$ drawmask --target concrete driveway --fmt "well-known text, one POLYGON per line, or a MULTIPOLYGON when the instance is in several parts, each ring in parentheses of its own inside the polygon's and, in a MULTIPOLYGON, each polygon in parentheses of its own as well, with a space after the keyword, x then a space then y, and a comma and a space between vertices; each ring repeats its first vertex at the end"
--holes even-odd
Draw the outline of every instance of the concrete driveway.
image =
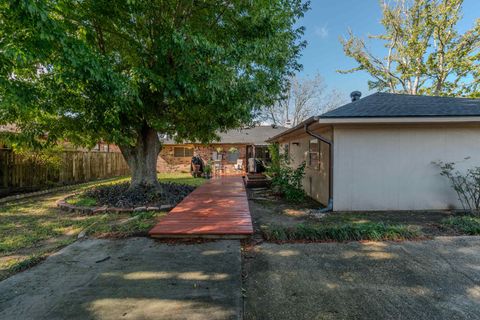
POLYGON ((170 245, 159 243, 147 238, 132 238, 123 240, 89 240, 78 242, 65 248, 36 267, 0 282, 0 319, 170 319, 241 319, 241 269, 240 246, 239 241, 226 241, 210 242, 192 245, 170 245))
POLYGON ((246 288, 245 313, 246 319, 296 319, 448 319, 480 319, 480 237, 460 237, 450 238, 444 237, 429 241, 390 243, 392 242, 306 244, 263 244, 255 248, 253 252, 248 254, 245 264, 246 278, 246 288))

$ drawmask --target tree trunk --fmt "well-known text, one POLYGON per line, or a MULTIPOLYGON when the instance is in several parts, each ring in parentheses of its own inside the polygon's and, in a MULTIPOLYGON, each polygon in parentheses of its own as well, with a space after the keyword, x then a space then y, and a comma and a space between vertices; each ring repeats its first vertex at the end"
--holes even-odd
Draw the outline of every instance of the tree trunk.
POLYGON ((161 149, 161 144, 156 131, 152 128, 145 124, 138 133, 138 134, 135 146, 127 145, 119 145, 120 149, 130 169, 132 175, 130 189, 134 188, 140 185, 152 186, 160 190, 160 185, 157 178, 156 164, 158 155, 161 149))

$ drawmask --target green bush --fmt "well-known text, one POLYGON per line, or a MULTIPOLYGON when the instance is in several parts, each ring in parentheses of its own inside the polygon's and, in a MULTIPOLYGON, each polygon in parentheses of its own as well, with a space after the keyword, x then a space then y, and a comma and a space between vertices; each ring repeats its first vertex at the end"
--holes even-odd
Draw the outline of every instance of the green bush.
POLYGON ((282 161, 279 148, 279 144, 278 143, 274 143, 269 145, 268 146, 270 157, 270 165, 267 171, 268 174, 273 176, 274 175, 279 172, 282 162, 282 161))
POLYGON ((453 217, 446 219, 442 220, 442 225, 445 227, 451 228, 459 232, 470 235, 480 235, 480 218, 468 216, 463 216, 459 217, 453 217))
POLYGON ((301 202, 305 197, 305 193, 303 189, 302 183, 305 173, 305 161, 298 168, 294 169, 289 166, 290 160, 287 156, 280 154, 279 143, 269 144, 269 151, 271 159, 271 162, 269 167, 267 173, 272 178, 271 183, 273 190, 290 202, 301 202))
POLYGON ((456 193, 464 209, 474 215, 480 216, 480 167, 476 167, 470 168, 463 172, 456 170, 456 164, 453 162, 449 162, 445 163, 440 161, 441 162, 432 162, 440 168, 440 175, 444 176, 450 180, 451 186, 456 193))
POLYGON ((294 169, 287 166, 283 166, 278 169, 276 173, 272 177, 272 188, 283 197, 288 201, 293 202, 301 202, 305 197, 305 191, 303 190, 302 181, 304 177, 305 173, 305 162, 303 162, 298 168, 294 169))
POLYGON ((367 223, 350 224, 332 225, 308 225, 300 224, 294 227, 276 226, 267 226, 261 228, 262 235, 266 240, 275 241, 288 241, 297 240, 320 241, 347 241, 370 240, 401 240, 418 238, 420 234, 419 230, 403 225, 392 225, 381 223, 372 223, 367 223))

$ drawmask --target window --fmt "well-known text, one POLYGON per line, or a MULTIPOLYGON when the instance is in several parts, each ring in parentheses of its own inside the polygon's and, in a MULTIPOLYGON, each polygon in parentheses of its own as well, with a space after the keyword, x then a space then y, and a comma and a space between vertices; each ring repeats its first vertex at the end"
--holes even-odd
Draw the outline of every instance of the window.
POLYGON ((194 153, 194 149, 192 148, 185 148, 185 157, 193 157, 194 153))
POLYGON ((194 153, 194 149, 190 147, 174 147, 174 157, 192 157, 194 153))
POLYGON ((257 159, 259 159, 263 161, 268 164, 271 160, 268 147, 264 146, 255 146, 255 151, 254 151, 256 160, 257 159))
POLYGON ((237 163, 237 161, 239 158, 240 154, 239 150, 236 149, 234 150, 229 151, 227 155, 227 159, 228 163, 237 163))
POLYGON ((308 165, 313 168, 318 170, 319 168, 319 159, 320 147, 320 143, 318 139, 313 139, 309 141, 309 152, 308 165))

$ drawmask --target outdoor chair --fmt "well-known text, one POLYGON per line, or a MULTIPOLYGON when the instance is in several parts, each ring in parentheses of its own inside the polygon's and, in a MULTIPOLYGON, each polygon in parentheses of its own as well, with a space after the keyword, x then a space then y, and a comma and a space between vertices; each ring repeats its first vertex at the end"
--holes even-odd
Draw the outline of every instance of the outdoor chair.
POLYGON ((243 159, 238 159, 236 164, 234 164, 234 169, 239 170, 243 170, 243 159))
POLYGON ((221 162, 220 160, 214 160, 214 175, 219 176, 217 175, 221 175, 224 171, 224 167, 221 162))

